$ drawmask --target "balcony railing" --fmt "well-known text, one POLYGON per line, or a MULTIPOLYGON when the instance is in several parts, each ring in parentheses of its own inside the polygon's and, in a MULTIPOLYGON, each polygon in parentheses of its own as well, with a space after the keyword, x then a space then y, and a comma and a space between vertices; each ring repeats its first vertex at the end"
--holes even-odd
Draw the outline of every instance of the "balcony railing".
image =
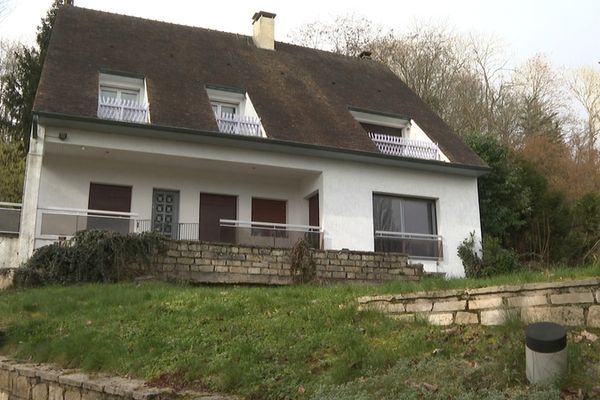
MULTIPOLYGON (((221 219, 219 230, 219 242, 242 245, 276 247, 277 248, 292 248, 300 238, 305 239, 310 246, 314 248, 322 248, 322 232, 321 227, 298 225, 244 221, 221 219)), ((169 234, 165 234, 168 238, 179 240, 199 240, 199 223, 179 223, 174 226, 169 234)), ((137 220, 135 226, 136 232, 143 232, 152 230, 153 228, 150 220, 137 220)), ((160 232, 160 227, 153 227, 160 232)))
POLYGON ((440 160, 440 152, 438 147, 436 144, 424 141, 408 139, 402 137, 384 134, 370 132, 369 135, 381 153, 388 155, 415 158, 431 160, 440 160))
POLYGON ((225 133, 236 134, 250 136, 262 136, 261 124, 260 119, 254 117, 228 113, 219 114, 215 114, 215 116, 220 132, 225 133))
POLYGON ((422 234, 384 231, 375 231, 375 250, 381 252, 397 252, 404 253, 413 257, 427 259, 434 259, 438 260, 443 258, 443 243, 442 236, 438 235, 422 234))
POLYGON ((0 202, 0 234, 18 234, 20 227, 21 204, 15 203, 0 202))
POLYGON ((297 243, 299 239, 303 239, 308 243, 311 248, 322 249, 322 231, 320 227, 313 226, 274 223, 266 222, 244 221, 235 220, 220 219, 220 232, 222 241, 240 245, 263 246, 281 248, 291 248, 297 243))
POLYGON ((121 121, 140 123, 149 123, 149 105, 146 103, 142 103, 131 100, 124 100, 111 97, 104 97, 100 96, 98 103, 98 117, 100 118, 121 121))
POLYGON ((39 237, 44 238, 70 237, 79 231, 95 229, 114 231, 123 234, 135 232, 135 220, 138 214, 84 209, 74 209, 51 207, 46 208, 40 208, 38 212, 40 224, 39 231, 39 237))

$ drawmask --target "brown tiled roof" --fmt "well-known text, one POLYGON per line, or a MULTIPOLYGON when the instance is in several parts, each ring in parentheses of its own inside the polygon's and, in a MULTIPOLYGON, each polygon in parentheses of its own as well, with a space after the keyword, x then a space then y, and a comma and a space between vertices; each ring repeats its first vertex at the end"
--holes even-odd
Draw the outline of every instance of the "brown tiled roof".
POLYGON ((152 124, 208 131, 218 130, 205 89, 207 85, 229 86, 247 91, 269 137, 285 140, 346 149, 378 152, 370 138, 348 111, 350 107, 411 116, 453 162, 476 166, 485 165, 475 153, 399 79, 385 66, 373 60, 342 56, 327 52, 276 42, 276 51, 258 49, 253 44, 251 37, 91 10, 66 5, 58 12, 34 107, 35 111, 96 118, 97 111, 99 71, 106 70, 126 72, 146 77, 152 124))

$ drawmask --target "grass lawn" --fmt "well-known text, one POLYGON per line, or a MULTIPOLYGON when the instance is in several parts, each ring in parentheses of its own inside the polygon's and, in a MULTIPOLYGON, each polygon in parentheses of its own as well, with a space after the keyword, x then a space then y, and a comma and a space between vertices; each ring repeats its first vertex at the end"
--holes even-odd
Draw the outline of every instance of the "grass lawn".
MULTIPOLYGON (((484 280, 451 280, 429 279, 417 284, 302 286, 274 288, 218 286, 189 287, 163 283, 84 285, 0 292, 0 327, 6 334, 0 337, 0 353, 41 362, 54 362, 64 366, 149 378, 181 372, 191 385, 200 385, 215 391, 237 394, 249 399, 503 399, 508 398, 539 399, 559 398, 560 389, 580 389, 594 397, 594 386, 600 384, 600 341, 575 343, 570 339, 570 372, 559 388, 537 388, 524 385, 523 327, 517 321, 498 327, 435 327, 422 323, 406 324, 390 319, 375 311, 358 311, 354 299, 362 295, 565 279, 600 275, 600 266, 581 269, 566 269, 543 273, 529 273, 484 280)), ((600 335, 600 330, 587 330, 600 335)))

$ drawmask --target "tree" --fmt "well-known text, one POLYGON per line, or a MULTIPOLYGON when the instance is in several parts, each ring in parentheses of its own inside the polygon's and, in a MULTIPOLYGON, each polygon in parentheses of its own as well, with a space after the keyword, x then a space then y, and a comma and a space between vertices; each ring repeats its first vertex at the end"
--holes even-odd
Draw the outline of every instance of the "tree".
POLYGON ((510 148, 496 137, 488 134, 473 133, 464 137, 467 143, 490 167, 490 172, 478 179, 479 200, 482 226, 483 233, 501 239, 506 246, 512 233, 517 231, 526 223, 526 218, 531 212, 531 190, 523 181, 521 166, 510 148))
POLYGON ((11 136, 13 140, 17 140, 23 142, 23 148, 27 149, 29 144, 29 134, 31 129, 33 104, 49 42, 52 28, 61 1, 55 0, 48 12, 37 29, 36 46, 30 47, 23 45, 17 46, 13 53, 14 65, 0 77, 0 86, 3 90, 0 94, 0 102, 4 111, 5 123, 9 128, 7 134, 11 136))
POLYGON ((378 37, 383 34, 383 29, 364 17, 351 14, 340 16, 329 22, 322 22, 318 21, 307 24, 294 32, 290 36, 292 42, 304 46, 331 51, 335 53, 350 56, 357 56, 363 51, 370 50, 370 44, 378 37))
POLYGON ((25 169, 25 159, 23 156, 24 151, 20 142, 10 140, 0 134, 0 169, 2 172, 0 175, 0 201, 13 202, 21 202, 23 186, 23 180, 25 169))
POLYGON ((568 83, 571 94, 583 109, 586 114, 586 121, 583 133, 589 153, 590 158, 593 154, 595 149, 597 149, 597 142, 600 135, 600 69, 589 67, 583 67, 573 71, 568 83))

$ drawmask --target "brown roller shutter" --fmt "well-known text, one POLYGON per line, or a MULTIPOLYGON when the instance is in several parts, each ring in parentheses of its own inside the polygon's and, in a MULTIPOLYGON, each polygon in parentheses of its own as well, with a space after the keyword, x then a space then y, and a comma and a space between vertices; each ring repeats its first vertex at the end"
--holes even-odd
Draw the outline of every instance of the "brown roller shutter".
POLYGON ((233 220, 237 219, 237 197, 233 196, 202 193, 200 195, 200 227, 199 234, 200 240, 216 242, 234 242, 235 234, 235 230, 230 229, 223 230, 223 235, 220 226, 220 219, 229 219, 233 220))
POLYGON ((319 226, 320 224, 319 207, 319 198, 318 193, 308 199, 309 205, 309 225, 312 226, 319 226))
POLYGON ((286 201, 282 200, 277 200, 253 198, 252 201, 252 222, 269 222, 286 224, 286 201))
POLYGON ((123 212, 131 212, 131 205, 132 187, 130 186, 111 185, 94 183, 90 183, 88 209, 97 210, 123 212))

